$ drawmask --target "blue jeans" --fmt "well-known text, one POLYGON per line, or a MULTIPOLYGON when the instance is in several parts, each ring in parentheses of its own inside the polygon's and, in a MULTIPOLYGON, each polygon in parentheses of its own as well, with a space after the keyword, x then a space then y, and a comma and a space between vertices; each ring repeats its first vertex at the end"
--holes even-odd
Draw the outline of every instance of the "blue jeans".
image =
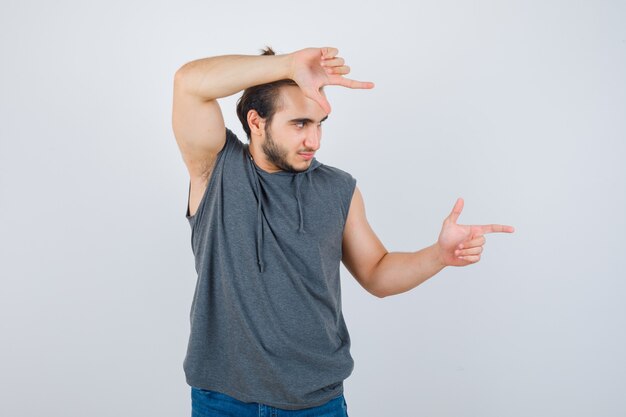
POLYGON ((347 405, 343 394, 336 398, 320 406, 298 410, 286 410, 266 405, 253 402, 242 402, 223 393, 191 387, 192 409, 192 417, 348 417, 347 410, 347 405))

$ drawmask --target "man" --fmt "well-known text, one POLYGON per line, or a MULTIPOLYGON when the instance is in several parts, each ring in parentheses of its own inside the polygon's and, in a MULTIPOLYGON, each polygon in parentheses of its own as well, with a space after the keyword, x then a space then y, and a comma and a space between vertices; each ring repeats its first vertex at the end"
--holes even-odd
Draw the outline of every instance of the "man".
POLYGON ((192 387, 193 416, 250 415, 347 416, 347 406, 343 393, 343 382, 353 370, 349 335, 342 315, 339 272, 340 261, 366 290, 379 298, 408 291, 448 266, 465 266, 479 261, 487 232, 514 232, 510 225, 463 226, 456 223, 464 204, 460 198, 444 222, 437 243, 416 252, 388 253, 367 222, 363 200, 354 178, 347 172, 322 164, 313 157, 320 146, 322 124, 331 110, 322 88, 327 84, 360 89, 372 89, 374 84, 344 78, 350 70, 335 48, 306 48, 289 54, 276 55, 269 49, 261 56, 228 55, 196 60, 183 65, 175 74, 173 124, 175 136, 190 175, 187 215, 192 231, 192 245, 198 277, 190 315, 191 331, 184 368, 188 384, 192 387), (250 144, 244 144, 226 127, 216 99, 243 91, 236 110, 250 144))

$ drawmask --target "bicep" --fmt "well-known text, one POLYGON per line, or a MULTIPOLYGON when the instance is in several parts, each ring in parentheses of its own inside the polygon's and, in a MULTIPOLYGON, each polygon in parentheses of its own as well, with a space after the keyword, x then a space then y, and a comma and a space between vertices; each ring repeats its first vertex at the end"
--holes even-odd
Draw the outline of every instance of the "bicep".
POLYGON ((172 125, 175 137, 183 158, 191 177, 199 177, 206 176, 211 169, 217 153, 222 149, 226 139, 225 125, 220 107, 216 100, 207 100, 189 93, 185 89, 183 80, 177 75, 174 85, 172 116, 172 125))
POLYGON ((348 270, 354 277, 366 290, 370 291, 370 278, 378 262, 383 258, 387 251, 382 243, 372 229, 366 218, 364 202, 360 190, 356 186, 351 202, 343 234, 342 251, 342 262, 348 270))

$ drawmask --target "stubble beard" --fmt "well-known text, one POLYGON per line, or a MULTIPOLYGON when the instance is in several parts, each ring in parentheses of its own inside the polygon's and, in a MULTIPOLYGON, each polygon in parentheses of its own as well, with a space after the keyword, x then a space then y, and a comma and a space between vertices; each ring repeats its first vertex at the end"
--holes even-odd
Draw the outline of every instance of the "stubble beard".
POLYGON ((298 170, 291 165, 287 160, 288 152, 284 149, 279 146, 272 138, 270 133, 266 127, 265 131, 266 135, 266 139, 262 145, 262 149, 268 161, 272 163, 279 168, 284 171, 295 173, 302 172, 307 168, 298 170))

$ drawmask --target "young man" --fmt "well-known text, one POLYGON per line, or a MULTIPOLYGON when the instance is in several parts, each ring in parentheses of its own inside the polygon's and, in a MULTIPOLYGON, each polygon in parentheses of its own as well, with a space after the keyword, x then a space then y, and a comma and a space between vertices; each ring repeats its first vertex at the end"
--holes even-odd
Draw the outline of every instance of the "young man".
POLYGON ((416 252, 388 252, 367 222, 363 200, 355 180, 348 172, 318 162, 314 156, 320 145, 323 122, 331 110, 322 88, 327 84, 360 89, 374 88, 372 83, 345 79, 350 70, 335 48, 306 48, 289 54, 276 55, 269 49, 261 56, 228 55, 196 60, 183 65, 174 76, 173 131, 190 175, 187 217, 192 230, 191 240, 198 278, 190 314, 191 332, 184 366, 187 382, 192 388, 193 416, 312 415, 347 416, 342 383, 353 371, 349 334, 342 314, 339 270, 341 261, 365 290, 380 298, 411 290, 447 266, 465 266, 479 261, 487 232, 513 232, 512 226, 496 225, 468 226, 456 224, 464 203, 460 198, 444 222, 437 243, 416 252), (243 91, 236 108, 249 142, 244 144, 225 125, 217 99, 243 91))

